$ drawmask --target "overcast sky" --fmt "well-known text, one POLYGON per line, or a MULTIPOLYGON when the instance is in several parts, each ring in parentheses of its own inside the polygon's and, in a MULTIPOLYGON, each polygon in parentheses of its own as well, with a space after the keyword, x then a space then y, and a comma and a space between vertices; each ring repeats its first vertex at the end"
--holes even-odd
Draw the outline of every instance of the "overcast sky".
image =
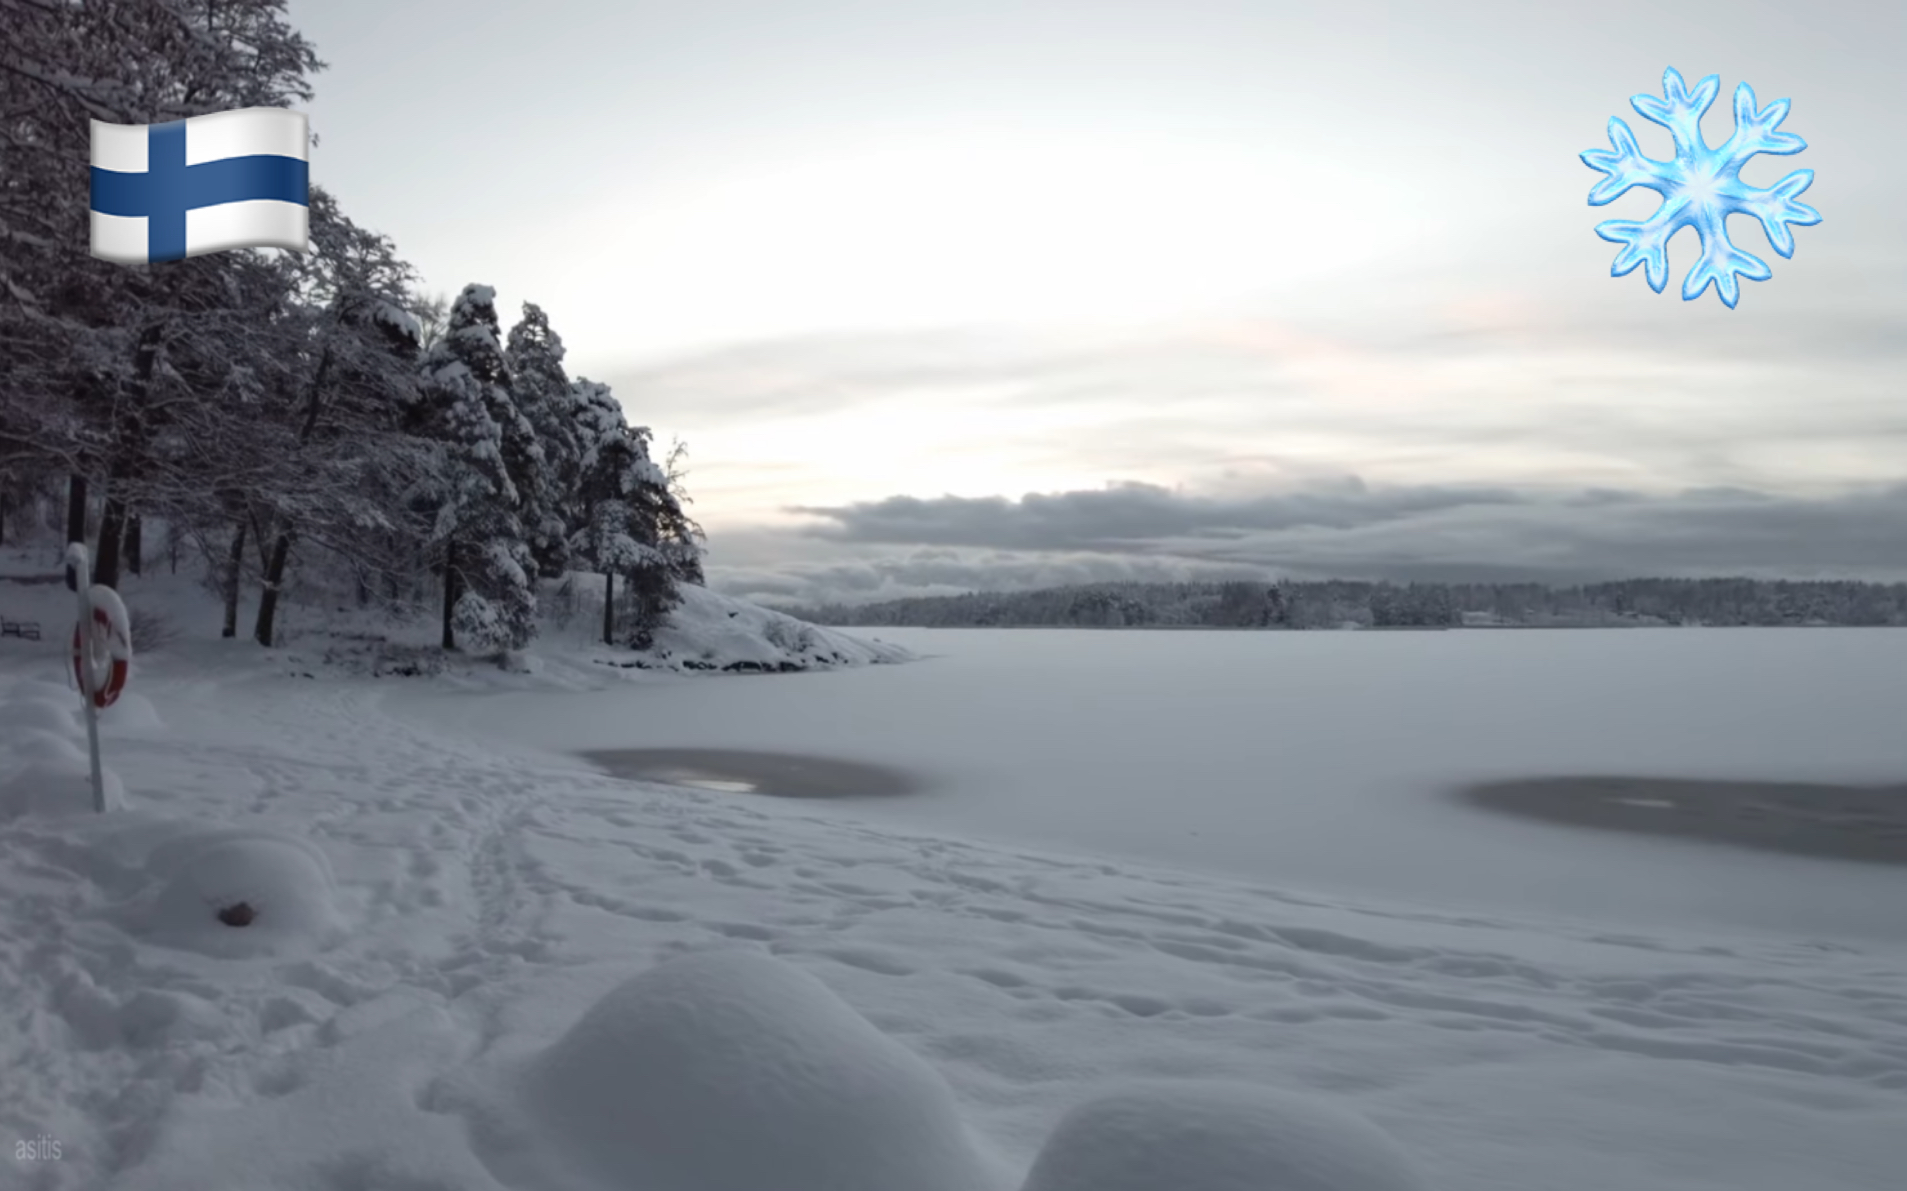
POLYGON ((293 0, 292 17, 331 66, 316 78, 314 174, 357 220, 391 234, 434 291, 494 284, 506 316, 537 300, 570 346, 572 371, 611 382, 634 420, 688 441, 714 582, 738 593, 806 602, 1087 580, 1233 574, 1580 579, 1711 573, 1907 578, 1907 3, 1401 2, 918 0, 539 0, 293 0), (1678 297, 1696 233, 1677 236, 1666 293, 1608 273, 1617 248, 1592 232, 1601 219, 1647 217, 1651 191, 1588 207, 1597 174, 1579 161, 1620 114, 1652 157, 1670 156, 1668 133, 1633 113, 1630 95, 1659 92, 1665 66, 1723 86, 1704 124, 1711 145, 1728 137, 1735 85, 1794 104, 1783 128, 1809 143, 1799 156, 1755 158, 1742 176, 1764 187, 1797 167, 1818 174, 1803 200, 1824 215, 1781 259, 1751 219, 1731 221, 1737 243, 1769 262, 1772 280, 1745 283, 1738 309, 1678 297))

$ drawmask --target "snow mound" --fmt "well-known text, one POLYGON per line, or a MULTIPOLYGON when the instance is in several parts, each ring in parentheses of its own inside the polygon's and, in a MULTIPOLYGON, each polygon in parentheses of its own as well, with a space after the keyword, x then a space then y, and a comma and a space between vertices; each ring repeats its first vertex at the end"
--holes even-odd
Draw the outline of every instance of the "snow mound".
POLYGON ((343 930, 334 902, 334 878, 325 854, 314 845, 296 837, 260 831, 186 835, 157 847, 148 862, 148 870, 157 881, 157 892, 135 913, 132 928, 157 943, 225 958, 303 953, 332 945, 343 930))
POLYGON ((70 681, 66 684, 38 679, 23 678, 16 681, 7 689, 7 701, 33 699, 49 701, 77 712, 79 696, 76 688, 70 681))
POLYGON ((640 667, 743 672, 783 672, 908 661, 915 656, 901 647, 866 640, 804 622, 779 612, 691 585, 681 586, 682 602, 655 633, 653 646, 636 656, 640 667))
POLYGON ((1401 1150, 1378 1127, 1347 1111, 1288 1094, 1216 1084, 1190 1084, 1135 1088, 1088 1102, 1066 1115, 1051 1135, 1028 1176, 1022 1191, 1328 1191, 1422 1191, 1426 1186, 1401 1150))
POLYGON ((146 731, 163 729, 165 725, 151 701, 144 696, 130 691, 124 691, 112 705, 100 712, 99 723, 102 728, 116 730, 146 731))
MULTIPOLYGON (((70 728, 55 730, 31 726, 18 733, 10 732, 5 748, 0 748, 0 822, 28 815, 90 814, 94 812, 89 759, 83 748, 66 735, 70 728)), ((101 770, 109 808, 124 804, 124 787, 118 776, 109 769, 101 770)))
POLYGON ((999 1185, 959 1119, 952 1092, 926 1062, 877 1030, 816 978, 757 950, 723 950, 678 956, 634 977, 608 994, 525 1070, 526 1096, 547 1124, 616 1186, 672 1191, 999 1191, 999 1185))
MULTIPOLYGON (((90 770, 78 693, 51 683, 30 680, 13 683, 0 698, 0 820, 10 820, 28 814, 93 813, 90 770)), ((135 729, 161 726, 149 700, 135 697, 136 703, 121 713, 118 706, 102 713, 101 724, 135 729)), ((109 767, 101 772, 110 808, 124 805, 124 786, 109 767)))
MULTIPOLYGON (((0 705, 0 725, 10 735, 24 728, 41 728, 68 735, 81 731, 79 698, 76 692, 60 692, 24 691, 19 688, 29 685, 24 683, 18 685, 0 705)), ((50 684, 33 683, 36 688, 50 684)))

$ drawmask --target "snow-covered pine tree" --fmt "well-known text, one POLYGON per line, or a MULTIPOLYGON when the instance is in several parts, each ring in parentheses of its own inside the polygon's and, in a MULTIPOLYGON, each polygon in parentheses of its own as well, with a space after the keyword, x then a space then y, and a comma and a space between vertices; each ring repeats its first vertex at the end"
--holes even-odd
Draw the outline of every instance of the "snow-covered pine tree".
POLYGON ((706 537, 701 527, 685 510, 692 502, 685 485, 687 445, 676 439, 664 465, 667 482, 666 489, 674 504, 661 510, 659 529, 662 550, 673 574, 679 582, 702 586, 705 581, 702 559, 706 537))
POLYGON ((511 402, 491 286, 467 285, 453 304, 444 338, 426 357, 422 420, 424 431, 443 445, 438 465, 414 490, 415 503, 432 516, 427 534, 444 578, 443 645, 455 649, 459 634, 478 649, 521 648, 535 633, 536 594, 532 577, 535 563, 517 512, 521 499, 511 473, 511 461, 521 463, 534 443, 527 424, 511 402))
POLYGON ((533 476, 515 478, 523 503, 520 513, 541 578, 560 578, 569 568, 569 531, 566 507, 578 484, 581 452, 573 390, 563 367, 564 347, 539 305, 525 302, 521 319, 509 332, 505 353, 515 405, 528 423, 540 450, 539 465, 533 476))
POLYGON ((646 427, 629 427, 628 432, 632 462, 624 472, 623 485, 630 514, 630 535, 645 547, 639 558, 625 569, 625 614, 632 644, 639 648, 649 647, 652 632, 681 601, 677 561, 672 552, 673 528, 681 518, 680 506, 668 489, 667 473, 650 458, 651 431, 646 427))
POLYGON ((605 575, 604 644, 615 644, 625 623, 633 644, 645 648, 651 632, 680 600, 675 569, 662 547, 662 527, 671 509, 680 517, 680 507, 670 492, 668 474, 649 457, 649 429, 629 426, 608 386, 578 378, 573 387, 582 450, 571 544, 575 557, 605 575), (616 592, 617 576, 625 580, 627 612, 619 615, 616 592))

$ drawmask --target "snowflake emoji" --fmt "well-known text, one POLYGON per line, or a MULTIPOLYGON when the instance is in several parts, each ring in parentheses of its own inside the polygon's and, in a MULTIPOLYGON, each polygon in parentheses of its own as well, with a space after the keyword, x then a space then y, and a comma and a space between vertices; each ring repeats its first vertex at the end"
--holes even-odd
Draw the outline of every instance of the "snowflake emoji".
POLYGON ((1664 201, 1645 221, 1610 220, 1595 227, 1600 238, 1623 245, 1610 272, 1618 278, 1645 264, 1648 283, 1659 294, 1668 279, 1667 244, 1679 229, 1693 225, 1701 240, 1702 256, 1685 279, 1681 292, 1685 302, 1700 297, 1712 280, 1724 305, 1734 309, 1739 297, 1738 275, 1760 282, 1772 276, 1768 264, 1730 242, 1725 223, 1730 214, 1750 215, 1759 221, 1771 246, 1784 258, 1791 258, 1794 246, 1789 224, 1804 226, 1820 223, 1820 214, 1795 199, 1813 182, 1813 170, 1795 170, 1766 190, 1746 184, 1738 177, 1742 166, 1757 154, 1790 155, 1807 148, 1801 136, 1775 131, 1790 110, 1790 100, 1783 98, 1760 110, 1750 85, 1741 82, 1734 95, 1735 132, 1716 150, 1706 146, 1699 124, 1719 91, 1719 75, 1709 75, 1690 93, 1681 74, 1672 68, 1664 73, 1662 99, 1648 94, 1633 96, 1630 103, 1641 116, 1671 131, 1676 152, 1673 161, 1659 161, 1643 156, 1627 123, 1612 117, 1607 134, 1615 150, 1589 150, 1580 155, 1586 165, 1608 175, 1590 191, 1588 203, 1603 206, 1638 185, 1658 192, 1664 201))

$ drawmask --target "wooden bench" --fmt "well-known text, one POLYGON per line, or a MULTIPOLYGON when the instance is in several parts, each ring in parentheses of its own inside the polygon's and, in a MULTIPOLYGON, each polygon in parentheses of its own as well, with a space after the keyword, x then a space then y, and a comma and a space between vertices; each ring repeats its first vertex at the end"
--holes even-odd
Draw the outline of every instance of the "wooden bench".
POLYGON ((6 620, 0 617, 0 638, 15 637, 25 640, 37 641, 41 639, 40 625, 36 622, 23 622, 6 620))

